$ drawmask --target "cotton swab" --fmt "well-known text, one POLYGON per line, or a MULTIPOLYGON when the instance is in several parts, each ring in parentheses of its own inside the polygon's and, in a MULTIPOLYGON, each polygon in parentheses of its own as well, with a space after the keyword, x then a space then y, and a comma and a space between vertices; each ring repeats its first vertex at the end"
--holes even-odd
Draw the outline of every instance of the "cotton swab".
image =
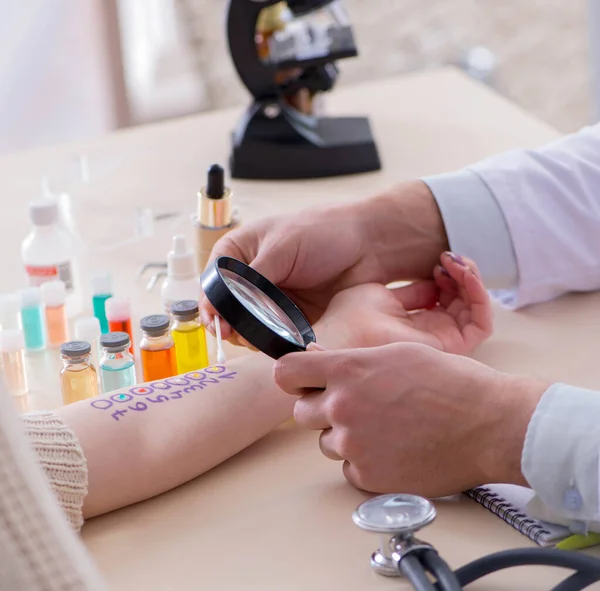
POLYGON ((226 360, 225 354, 223 348, 220 323, 220 316, 214 316, 214 320, 215 330, 217 342, 217 362, 220 364, 225 364, 226 360))

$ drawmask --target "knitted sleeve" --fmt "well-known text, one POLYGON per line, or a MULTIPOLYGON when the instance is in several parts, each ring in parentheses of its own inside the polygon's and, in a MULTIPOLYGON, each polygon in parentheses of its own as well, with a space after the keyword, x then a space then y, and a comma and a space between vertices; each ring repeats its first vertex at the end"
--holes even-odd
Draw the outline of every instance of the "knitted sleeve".
POLYGON ((21 416, 31 446, 50 483, 51 488, 73 529, 80 530, 83 524, 83 501, 87 493, 88 477, 86 461, 78 439, 58 415, 54 413, 45 411, 28 413, 21 416))

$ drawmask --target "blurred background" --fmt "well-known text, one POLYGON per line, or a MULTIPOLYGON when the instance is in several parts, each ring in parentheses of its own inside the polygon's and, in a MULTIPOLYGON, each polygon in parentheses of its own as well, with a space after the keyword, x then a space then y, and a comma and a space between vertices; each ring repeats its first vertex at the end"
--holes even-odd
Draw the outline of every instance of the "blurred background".
MULTIPOLYGON (((4 17, 0 22, 3 40, 0 55, 0 153, 85 138, 115 129, 248 102, 248 97, 238 81, 226 49, 224 30, 225 0, 0 0, 4 17)), ((565 133, 576 129, 596 119, 598 97, 594 89, 595 54, 600 57, 600 43, 596 40, 595 25, 600 19, 599 0, 345 0, 355 32, 361 57, 341 62, 340 85, 454 64, 565 133)))

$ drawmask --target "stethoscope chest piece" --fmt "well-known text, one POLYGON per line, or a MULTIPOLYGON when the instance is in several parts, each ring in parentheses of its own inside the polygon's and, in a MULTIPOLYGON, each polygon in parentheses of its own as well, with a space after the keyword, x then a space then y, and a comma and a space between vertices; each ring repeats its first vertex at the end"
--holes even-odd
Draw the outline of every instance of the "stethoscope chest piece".
POLYGON ((389 577, 397 577, 401 576, 398 566, 398 557, 393 555, 405 548, 410 548, 421 544, 413 538, 414 533, 432 522, 436 516, 435 506, 428 500, 419 496, 404 494, 389 494, 375 497, 364 502, 356 508, 352 516, 353 523, 365 531, 379 534, 380 539, 379 548, 371 555, 371 566, 378 574, 389 577))

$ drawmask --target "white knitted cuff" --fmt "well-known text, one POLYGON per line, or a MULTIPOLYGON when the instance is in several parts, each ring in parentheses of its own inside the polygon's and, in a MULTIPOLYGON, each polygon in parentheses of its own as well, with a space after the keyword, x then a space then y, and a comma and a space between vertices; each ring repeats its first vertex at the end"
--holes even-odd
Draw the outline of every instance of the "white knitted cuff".
POLYGON ((28 413, 21 416, 32 447, 50 483, 52 491, 64 510, 67 518, 75 530, 80 530, 83 524, 83 502, 88 490, 88 474, 86 461, 81 447, 78 440, 73 432, 58 415, 46 411, 28 413))

